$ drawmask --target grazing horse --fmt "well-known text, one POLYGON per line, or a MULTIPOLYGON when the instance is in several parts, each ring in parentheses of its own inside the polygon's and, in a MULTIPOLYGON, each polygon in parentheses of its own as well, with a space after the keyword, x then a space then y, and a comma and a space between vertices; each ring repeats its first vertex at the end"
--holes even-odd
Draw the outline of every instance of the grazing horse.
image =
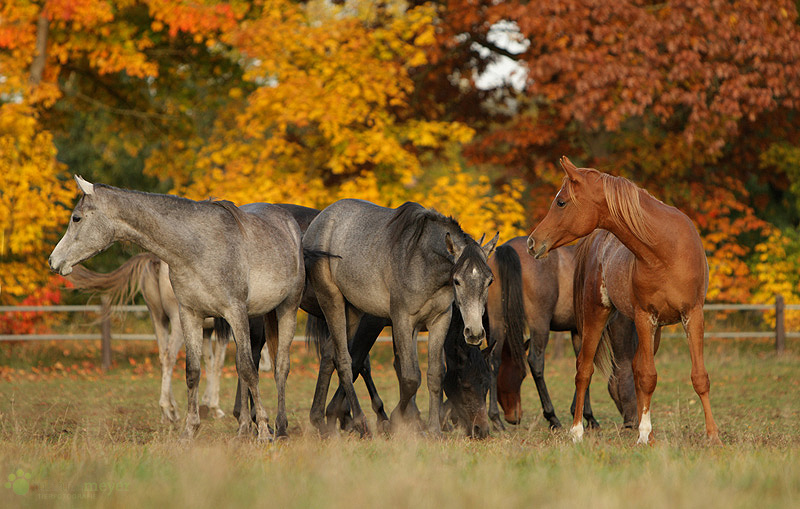
MULTIPOLYGON (((575 270, 575 246, 565 246, 554 251, 546 258, 539 260, 527 255, 526 237, 517 237, 499 246, 489 262, 497 281, 490 287, 487 308, 491 340, 498 343, 492 359, 492 372, 496 380, 496 394, 490 398, 489 416, 497 427, 502 429, 497 403, 503 408, 506 422, 518 424, 522 416, 520 388, 526 374, 525 365, 519 361, 527 348, 527 359, 540 399, 544 415, 551 428, 560 428, 561 424, 555 413, 544 377, 545 350, 548 343, 550 331, 569 331, 576 357, 581 347, 581 338, 577 331, 573 303, 573 282, 575 270), (525 325, 530 332, 530 339, 522 344, 525 325)), ((609 390, 624 419, 624 427, 633 427, 636 423, 636 404, 631 364, 636 339, 632 323, 621 316, 613 328, 609 327, 615 361, 614 372, 609 381, 609 390)), ((590 428, 600 427, 593 415, 587 390, 583 414, 590 428)), ((571 406, 574 413, 575 397, 571 406)))
MULTIPOLYGON (((445 369, 443 388, 446 398, 442 422, 450 422, 463 429, 469 437, 485 438, 489 432, 486 396, 492 380, 489 369, 488 358, 493 350, 495 343, 483 350, 476 346, 467 344, 463 336, 463 318, 458 307, 453 307, 451 321, 444 341, 445 369)), ((389 420, 384 411, 383 403, 372 381, 369 360, 369 352, 383 328, 391 325, 391 320, 365 315, 361 319, 355 337, 349 342, 349 351, 352 359, 354 378, 359 374, 364 378, 378 422, 378 428, 388 431, 389 420)), ((353 424, 344 388, 340 383, 325 412, 327 424, 330 429, 338 419, 342 429, 350 429, 353 424)), ((332 348, 328 341, 328 329, 313 330, 312 342, 317 342, 322 347, 332 348)), ((484 315, 484 329, 489 327, 484 315)), ((400 367, 395 356, 395 370, 400 367)))
POLYGON ((651 400, 657 381, 654 357, 659 345, 662 326, 681 322, 687 335, 692 365, 691 380, 703 406, 707 436, 713 442, 719 443, 719 431, 712 415, 709 393, 710 382, 703 358, 704 323, 703 306, 708 284, 708 264, 699 234, 689 218, 679 210, 661 202, 626 179, 605 174, 593 169, 578 169, 564 156, 561 161, 566 177, 547 214, 528 237, 528 252, 540 259, 551 250, 590 234, 578 247, 575 292, 575 310, 583 345, 577 361, 576 386, 577 397, 576 414, 570 432, 574 441, 582 440, 583 426, 580 416, 584 402, 584 395, 594 369, 593 361, 602 361, 602 355, 595 357, 601 344, 602 332, 612 311, 617 310, 634 321, 639 339, 633 362, 639 427, 638 443, 647 443, 652 439, 651 400))
MULTIPOLYGON (((113 306, 131 302, 136 293, 141 292, 153 323, 157 340, 162 375, 161 392, 159 403, 162 413, 162 421, 176 423, 179 418, 177 406, 172 389, 172 375, 178 352, 183 344, 183 332, 180 325, 179 306, 170 282, 168 265, 150 253, 141 253, 132 257, 111 273, 97 273, 77 264, 68 278, 76 288, 108 292, 113 306)), ((225 337, 211 342, 213 324, 206 322, 203 329, 203 356, 206 364, 207 384, 202 401, 214 418, 220 418, 225 415, 219 406, 219 393, 221 373, 228 341, 225 337)))
POLYGON ((441 433, 440 413, 442 404, 443 346, 454 302, 461 310, 465 324, 463 334, 468 344, 479 344, 485 337, 482 319, 487 294, 492 275, 486 261, 496 245, 497 235, 483 248, 461 229, 455 220, 411 202, 394 209, 384 208, 365 201, 348 199, 336 202, 325 209, 314 219, 303 237, 304 249, 330 253, 308 266, 308 275, 331 332, 334 354, 324 352, 310 415, 313 424, 322 432, 326 432, 323 412, 334 361, 353 414, 354 427, 364 435, 369 432, 354 389, 348 339, 354 335, 361 316, 365 313, 391 320, 398 375, 400 380, 400 400, 392 415, 392 421, 418 419, 418 414, 413 399, 421 382, 421 375, 417 358, 416 335, 425 326, 429 332, 429 364, 427 378, 430 396, 429 433, 441 433))
MULTIPOLYGON (((248 388, 254 399, 259 440, 271 439, 267 414, 262 405, 258 387, 258 371, 253 362, 248 317, 262 316, 275 309, 277 318, 279 338, 275 370, 278 399, 276 434, 285 436, 287 423, 285 411, 285 385, 289 367, 289 350, 295 331, 297 311, 304 288, 305 278, 301 233, 296 221, 285 210, 270 204, 254 204, 241 209, 226 201, 195 201, 174 196, 131 191, 88 182, 76 175, 76 180, 83 195, 73 211, 67 231, 50 256, 50 268, 64 276, 72 272, 73 266, 104 250, 116 241, 130 241, 151 252, 170 266, 170 281, 180 305, 180 321, 184 334, 188 399, 187 418, 183 438, 192 438, 199 428, 198 393, 203 320, 207 317, 223 317, 232 328, 237 347, 237 368, 240 383, 248 388)), ((242 414, 239 419, 239 435, 245 435, 250 428, 250 416, 242 414)))

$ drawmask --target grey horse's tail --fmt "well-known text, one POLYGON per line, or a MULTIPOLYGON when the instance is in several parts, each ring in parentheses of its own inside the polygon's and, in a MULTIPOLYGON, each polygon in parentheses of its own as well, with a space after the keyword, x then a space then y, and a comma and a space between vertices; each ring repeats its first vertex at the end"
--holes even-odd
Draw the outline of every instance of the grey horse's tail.
POLYGON ((501 245, 496 251, 494 256, 498 266, 498 277, 502 290, 502 308, 505 333, 505 341, 516 365, 525 373, 526 369, 524 337, 525 325, 525 312, 522 285, 522 270, 518 254, 511 246, 501 245))
POLYGON ((136 294, 141 291, 144 278, 151 277, 157 281, 157 273, 160 267, 161 259, 150 253, 141 253, 132 257, 116 269, 108 273, 95 272, 80 265, 74 266, 73 271, 67 278, 76 288, 100 292, 107 292, 110 298, 111 307, 105 312, 110 312, 112 307, 132 302, 136 294))
POLYGON ((306 339, 307 347, 315 352, 318 358, 321 357, 321 353, 320 346, 324 340, 328 337, 329 331, 326 320, 309 314, 307 318, 305 334, 306 334, 306 339))
MULTIPOLYGON (((578 243, 575 256, 576 268, 573 283, 573 301, 576 324, 576 328, 583 344, 586 344, 582 329, 584 313, 584 291, 587 274, 586 267, 588 259, 592 254, 592 246, 596 236, 607 231, 598 229, 586 237, 582 238, 578 243)), ((595 365, 601 372, 608 379, 613 373, 615 362, 611 343, 608 320, 603 329, 593 361, 595 365)))

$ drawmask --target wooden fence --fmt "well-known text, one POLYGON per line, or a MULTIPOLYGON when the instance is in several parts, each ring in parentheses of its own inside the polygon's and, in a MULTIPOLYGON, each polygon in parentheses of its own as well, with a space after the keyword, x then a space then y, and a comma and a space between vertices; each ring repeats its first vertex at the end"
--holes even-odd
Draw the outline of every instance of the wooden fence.
MULTIPOLYGON (((100 333, 50 334, 0 334, 0 341, 63 340, 101 340, 102 364, 104 371, 111 365, 111 339, 120 340, 155 340, 155 334, 136 334, 112 333, 109 314, 102 311, 109 305, 107 295, 102 295, 101 305, 65 305, 43 306, 0 306, 1 313, 29 312, 53 313, 61 312, 94 314, 100 316, 100 333)), ((781 295, 777 295, 774 304, 706 304, 703 311, 774 311, 776 317, 774 331, 705 332, 705 338, 774 338, 776 353, 784 353, 787 338, 800 338, 800 332, 787 332, 785 328, 785 310, 800 310, 800 305, 787 305, 781 295)), ((143 305, 127 305, 114 307, 114 311, 125 312, 147 312, 147 307, 143 305)), ((664 333, 663 338, 682 336, 682 333, 664 333)))

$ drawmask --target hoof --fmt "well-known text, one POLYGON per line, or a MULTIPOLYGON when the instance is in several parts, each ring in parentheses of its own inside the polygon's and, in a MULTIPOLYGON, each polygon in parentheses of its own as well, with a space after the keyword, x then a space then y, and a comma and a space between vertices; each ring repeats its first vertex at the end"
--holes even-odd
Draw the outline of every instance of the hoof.
POLYGON ((598 421, 592 416, 593 417, 587 418, 586 417, 587 423, 587 429, 593 429, 591 430, 600 429, 600 426, 601 427, 598 421))

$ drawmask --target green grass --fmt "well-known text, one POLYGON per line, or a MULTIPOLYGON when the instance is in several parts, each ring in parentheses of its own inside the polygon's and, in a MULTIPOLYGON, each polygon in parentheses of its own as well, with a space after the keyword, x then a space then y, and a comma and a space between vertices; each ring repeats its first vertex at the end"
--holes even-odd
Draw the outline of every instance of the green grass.
MULTIPOLYGON (((2 507, 59 506, 143 507, 173 505, 196 508, 253 504, 269 507, 528 507, 533 506, 586 507, 787 507, 800 505, 800 345, 791 341, 787 355, 777 358, 767 342, 708 342, 707 365, 712 377, 712 403, 725 446, 716 448, 705 443, 702 410, 690 385, 688 352, 684 340, 665 340, 657 358, 659 381, 652 405, 656 444, 636 447, 636 432, 618 429, 621 419, 601 382, 593 384, 593 407, 604 429, 588 434, 583 444, 573 445, 564 431, 548 431, 530 376, 523 385, 524 423, 481 442, 451 432, 439 440, 411 434, 360 439, 345 434, 321 440, 307 421, 315 377, 316 363, 301 344, 295 344, 287 397, 291 439, 267 446, 235 438, 237 423, 230 417, 204 422, 193 445, 179 442, 179 431, 161 423, 157 400, 160 381, 153 343, 115 344, 115 367, 106 375, 97 370, 98 348, 84 343, 0 344, 0 474, 4 478, 21 470, 29 489, 23 496, 0 485, 2 507)), ((574 372, 574 357, 548 358, 546 373, 556 411, 567 425, 574 372)), ((377 344, 373 363, 376 382, 389 411, 397 401, 397 388, 390 362, 391 345, 377 344)), ((230 409, 235 382, 233 367, 228 365, 222 387, 223 409, 230 409)), ((270 412, 274 414, 275 388, 269 375, 260 384, 270 412)), ((185 387, 179 367, 172 378, 180 408, 185 409, 185 387)), ((424 417, 427 413, 427 392, 424 381, 417 398, 424 417)), ((360 381, 357 387, 373 427, 375 422, 360 381)))

